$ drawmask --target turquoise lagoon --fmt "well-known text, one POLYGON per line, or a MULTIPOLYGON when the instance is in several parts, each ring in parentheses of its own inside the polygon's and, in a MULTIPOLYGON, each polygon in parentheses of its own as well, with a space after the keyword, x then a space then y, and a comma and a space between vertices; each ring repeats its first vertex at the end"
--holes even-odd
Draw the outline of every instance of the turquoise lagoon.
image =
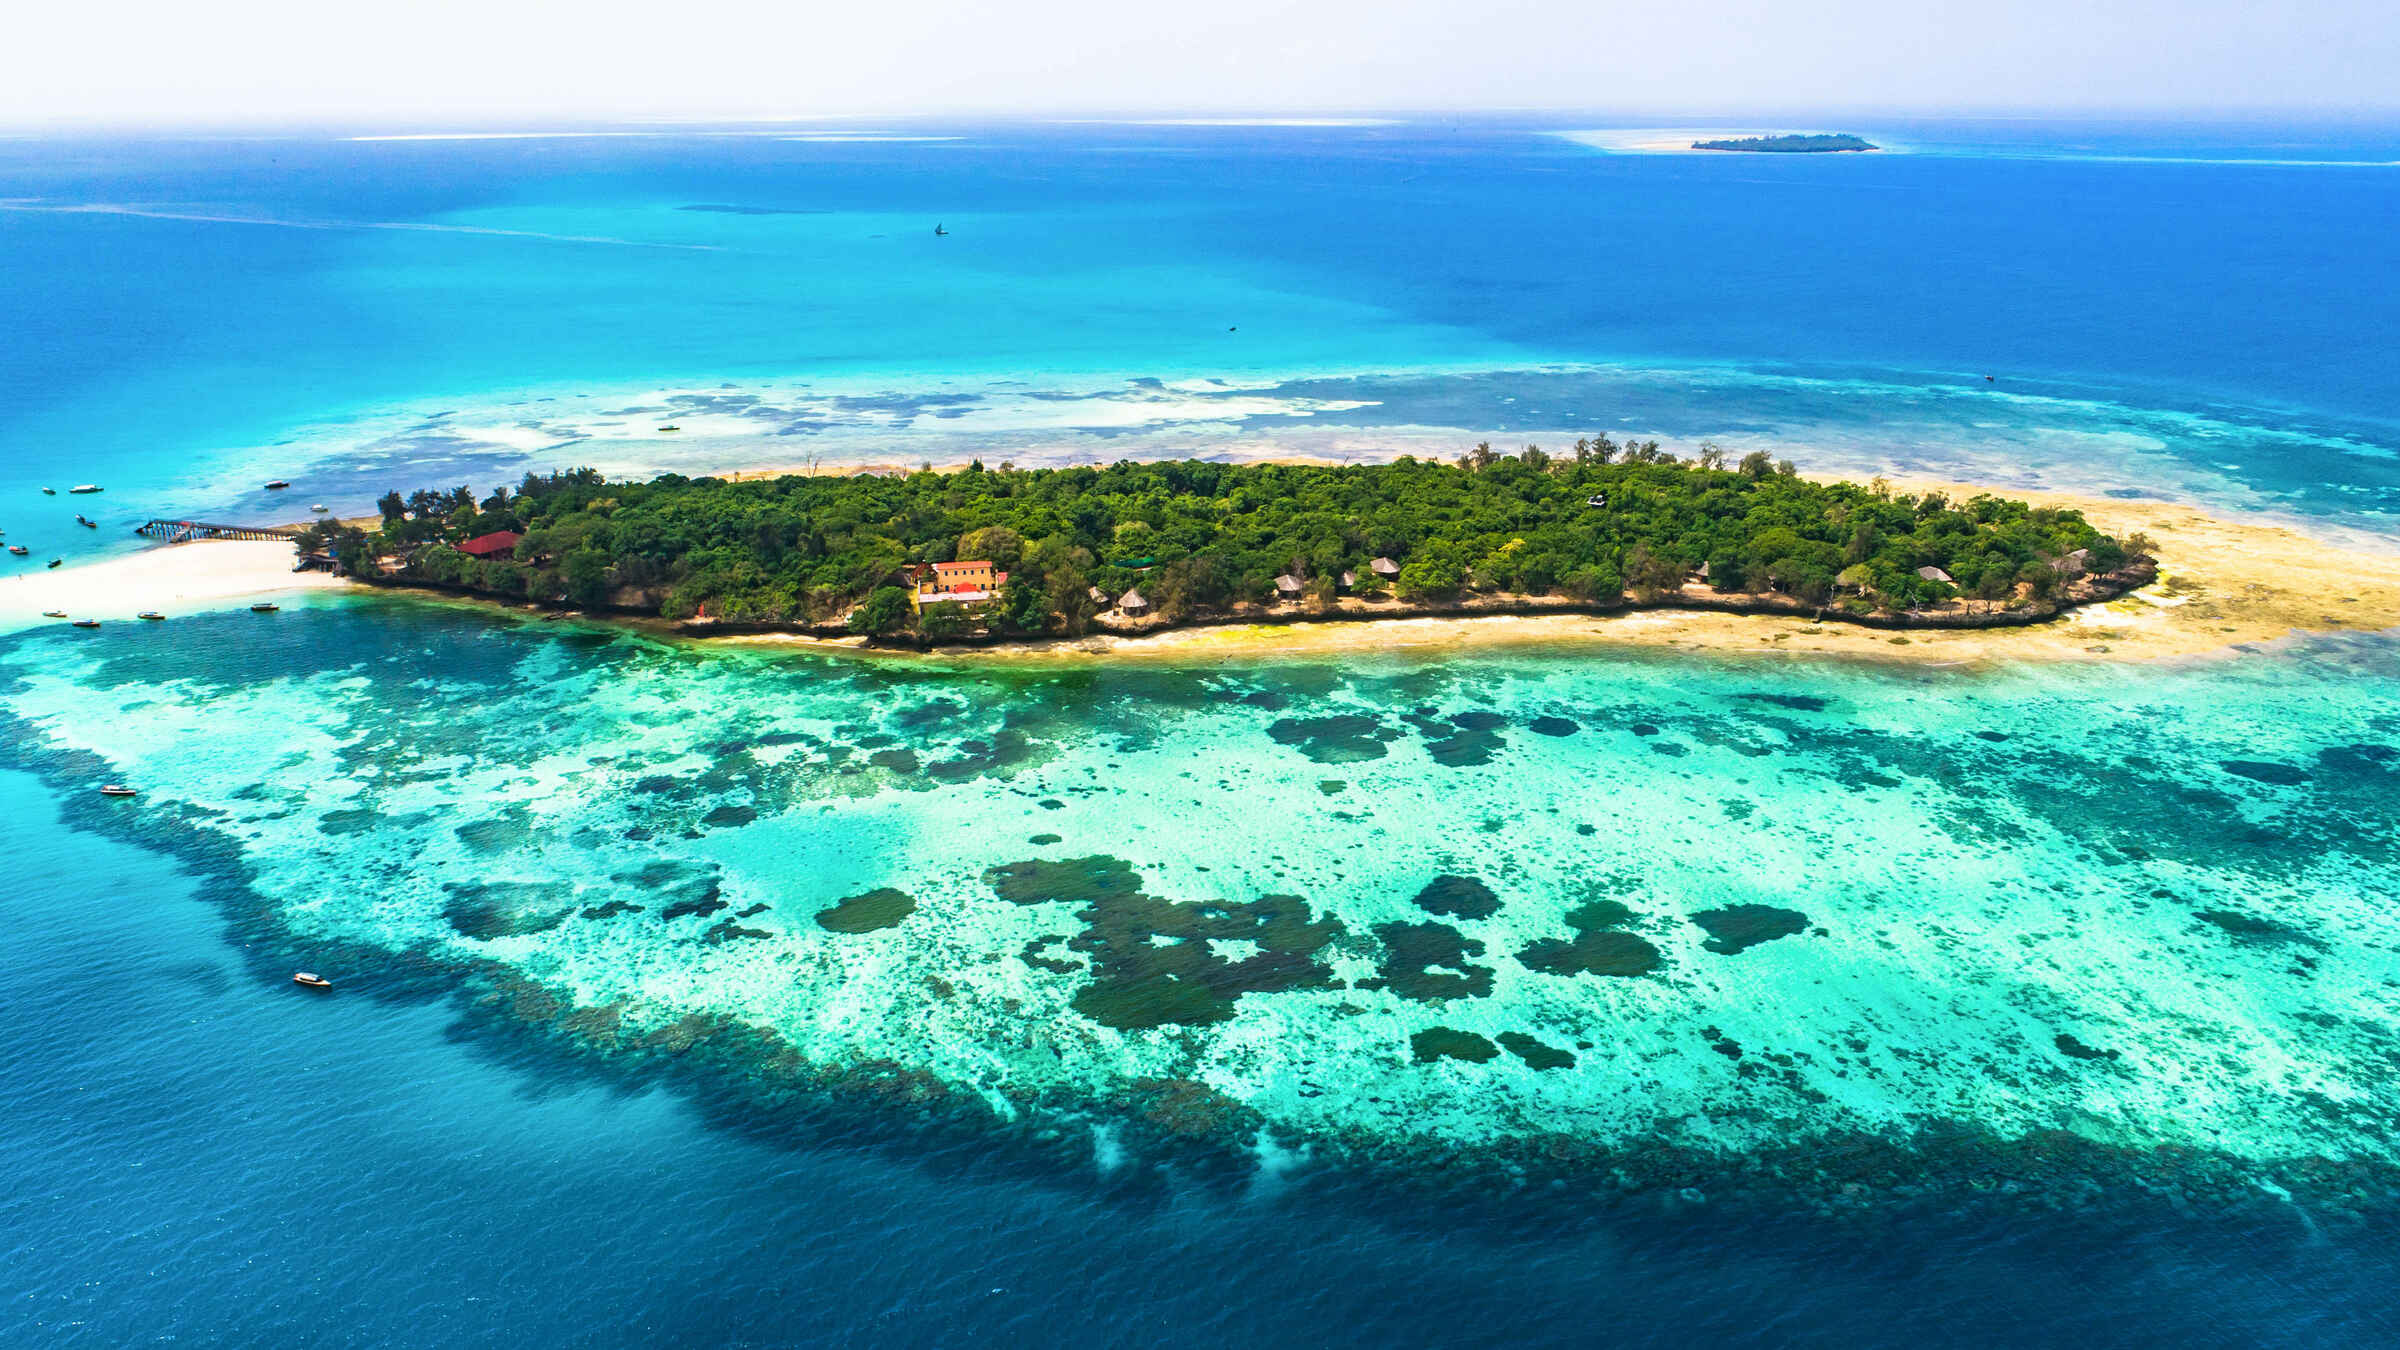
POLYGON ((2394 1162, 2391 1001, 2400 653, 2387 639, 2336 640, 2177 668, 2020 668, 1984 673, 1571 648, 1504 655, 1191 665, 1082 659, 956 663, 712 649, 376 596, 143 628, 21 637, 4 656, 17 759, 77 785, 106 776, 144 785, 139 817, 188 836, 261 907, 281 959, 328 968, 349 992, 416 992, 430 971, 454 970, 603 1057, 720 1038, 767 1087, 853 1078, 969 1106, 992 1123, 1087 1120, 1097 1161, 1122 1160, 1108 1110, 1176 1087, 1207 1127, 1294 1156, 1494 1146, 1565 1137, 1612 1157, 1663 1149, 1736 1157, 1841 1137, 1905 1145, 1930 1128, 1966 1127, 1999 1141, 2062 1132, 2113 1151, 2197 1153, 2283 1187, 2324 1157, 2380 1170, 2394 1162))

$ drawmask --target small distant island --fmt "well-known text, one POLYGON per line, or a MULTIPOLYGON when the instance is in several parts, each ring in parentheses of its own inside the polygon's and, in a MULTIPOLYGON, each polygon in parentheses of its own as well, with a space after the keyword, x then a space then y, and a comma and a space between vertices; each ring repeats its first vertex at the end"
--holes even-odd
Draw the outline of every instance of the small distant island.
POLYGON ((1875 144, 1852 134, 1782 134, 1751 137, 1695 141, 1690 148, 1697 150, 1767 153, 1826 153, 1871 151, 1879 149, 1875 144))
POLYGON ((2073 511, 1980 494, 1964 500, 1870 484, 1814 482, 1760 451, 1733 461, 1711 446, 1682 461, 1652 441, 1621 444, 1602 434, 1556 456, 1530 445, 1511 455, 1480 444, 1453 462, 1422 459, 1340 466, 1172 461, 1054 469, 985 468, 746 479, 662 475, 647 482, 612 482, 590 469, 534 476, 479 498, 469 487, 385 495, 378 529, 320 521, 301 538, 303 555, 369 584, 426 587, 509 601, 666 620, 695 635, 780 632, 930 645, 970 645, 1207 625, 1438 615, 1600 613, 1647 607, 1800 615, 1887 627, 1981 628, 2038 622, 2074 605, 2115 598, 2157 576, 2146 537, 2110 538, 2073 511))

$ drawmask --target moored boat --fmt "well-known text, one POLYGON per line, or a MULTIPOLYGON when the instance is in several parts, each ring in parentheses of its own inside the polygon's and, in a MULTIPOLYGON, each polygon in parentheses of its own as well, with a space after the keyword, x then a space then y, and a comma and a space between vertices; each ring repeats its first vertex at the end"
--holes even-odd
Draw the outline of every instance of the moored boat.
POLYGON ((52 610, 46 610, 42 612, 43 617, 63 619, 67 617, 66 611, 52 610))
POLYGON ((333 983, 324 977, 313 972, 301 971, 293 975, 293 982, 306 987, 318 989, 330 989, 333 983))
POLYGON ((328 512, 329 508, 323 504, 312 504, 309 509, 313 513, 323 514, 328 512))
POLYGON ((44 495, 56 495, 56 489, 44 486, 41 490, 44 495))
POLYGON ((279 611, 279 606, 271 602, 260 602, 249 607, 252 613, 273 613, 279 611))
POLYGON ((88 528, 97 529, 97 523, 84 516, 79 514, 76 518, 78 523, 88 528))
POLYGON ((49 568, 55 569, 63 565, 63 558, 54 558, 45 565, 49 568))
POLYGON ((264 490, 273 491, 287 489, 290 485, 287 480, 276 479, 264 484, 264 490))
POLYGON ((101 626, 101 621, 97 619, 86 618, 71 621, 71 626, 88 629, 95 629, 101 626))
POLYGON ((136 615, 138 619, 150 621, 160 621, 165 618, 164 614, 156 611, 143 611, 136 615))
POLYGON ((101 795, 112 797, 131 797, 137 795, 137 789, 125 785, 112 783, 104 785, 99 789, 101 795))
POLYGON ((27 556, 30 550, 26 546, 20 545, 9 545, 8 552, 16 556, 27 556))
POLYGON ((104 490, 100 485, 92 484, 75 485, 69 489, 70 494, 82 495, 99 493, 104 490))

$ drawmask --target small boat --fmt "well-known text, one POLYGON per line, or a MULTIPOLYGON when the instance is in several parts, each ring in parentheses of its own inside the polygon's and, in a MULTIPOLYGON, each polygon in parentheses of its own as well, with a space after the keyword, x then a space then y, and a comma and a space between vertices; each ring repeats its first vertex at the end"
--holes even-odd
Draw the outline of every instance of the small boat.
POLYGON ((63 565, 63 558, 54 558, 48 562, 46 566, 51 569, 55 569, 63 565))
POLYGON ((264 484, 264 490, 275 491, 287 489, 290 485, 287 480, 276 479, 264 484))
POLYGON ((310 512, 321 514, 326 513, 330 510, 326 505, 320 504, 312 504, 310 508, 310 512))
POLYGON ((93 484, 75 485, 69 489, 70 494, 79 495, 84 495, 100 493, 104 490, 100 485, 93 484))
POLYGON ((144 611, 137 614, 137 619, 148 621, 162 621, 166 616, 162 613, 155 611, 144 611))
POLYGON ((29 555, 29 550, 26 546, 20 545, 9 545, 8 552, 13 555, 22 557, 29 555))
POLYGON ((125 798, 137 795, 137 789, 121 784, 105 784, 99 790, 102 795, 110 797, 125 798))
POLYGON ((41 490, 44 495, 57 495, 55 489, 50 487, 43 487, 41 490))
POLYGON ((101 626, 101 621, 97 619, 86 618, 71 621, 71 626, 86 629, 95 629, 101 626))
POLYGON ((333 986, 331 981, 313 972, 302 971, 294 974, 292 978, 294 983, 310 988, 319 989, 329 989, 333 986))
POLYGON ((937 237, 947 236, 948 232, 943 224, 937 223, 934 233, 937 237))
POLYGON ((249 607, 252 613, 271 613, 278 612, 280 606, 270 602, 260 602, 249 607))
POLYGON ((78 515, 77 518, 78 523, 88 528, 97 529, 97 523, 83 516, 78 515))
POLYGON ((63 619, 67 617, 66 611, 50 610, 42 612, 43 617, 63 619))
POLYGON ((669 424, 660 426, 656 429, 661 432, 676 432, 681 430, 679 424, 673 424, 669 424))

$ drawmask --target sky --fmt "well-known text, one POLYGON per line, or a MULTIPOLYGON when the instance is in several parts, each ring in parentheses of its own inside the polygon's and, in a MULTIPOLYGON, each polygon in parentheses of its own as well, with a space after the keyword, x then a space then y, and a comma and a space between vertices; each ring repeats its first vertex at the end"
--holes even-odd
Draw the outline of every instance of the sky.
POLYGON ((9 78, 0 82, 0 126, 328 123, 439 126, 844 115, 1562 109, 1681 114, 1781 110, 2230 112, 2276 110, 2342 115, 2400 108, 2400 5, 2384 0, 1297 0, 535 0, 39 0, 11 9, 9 78))

